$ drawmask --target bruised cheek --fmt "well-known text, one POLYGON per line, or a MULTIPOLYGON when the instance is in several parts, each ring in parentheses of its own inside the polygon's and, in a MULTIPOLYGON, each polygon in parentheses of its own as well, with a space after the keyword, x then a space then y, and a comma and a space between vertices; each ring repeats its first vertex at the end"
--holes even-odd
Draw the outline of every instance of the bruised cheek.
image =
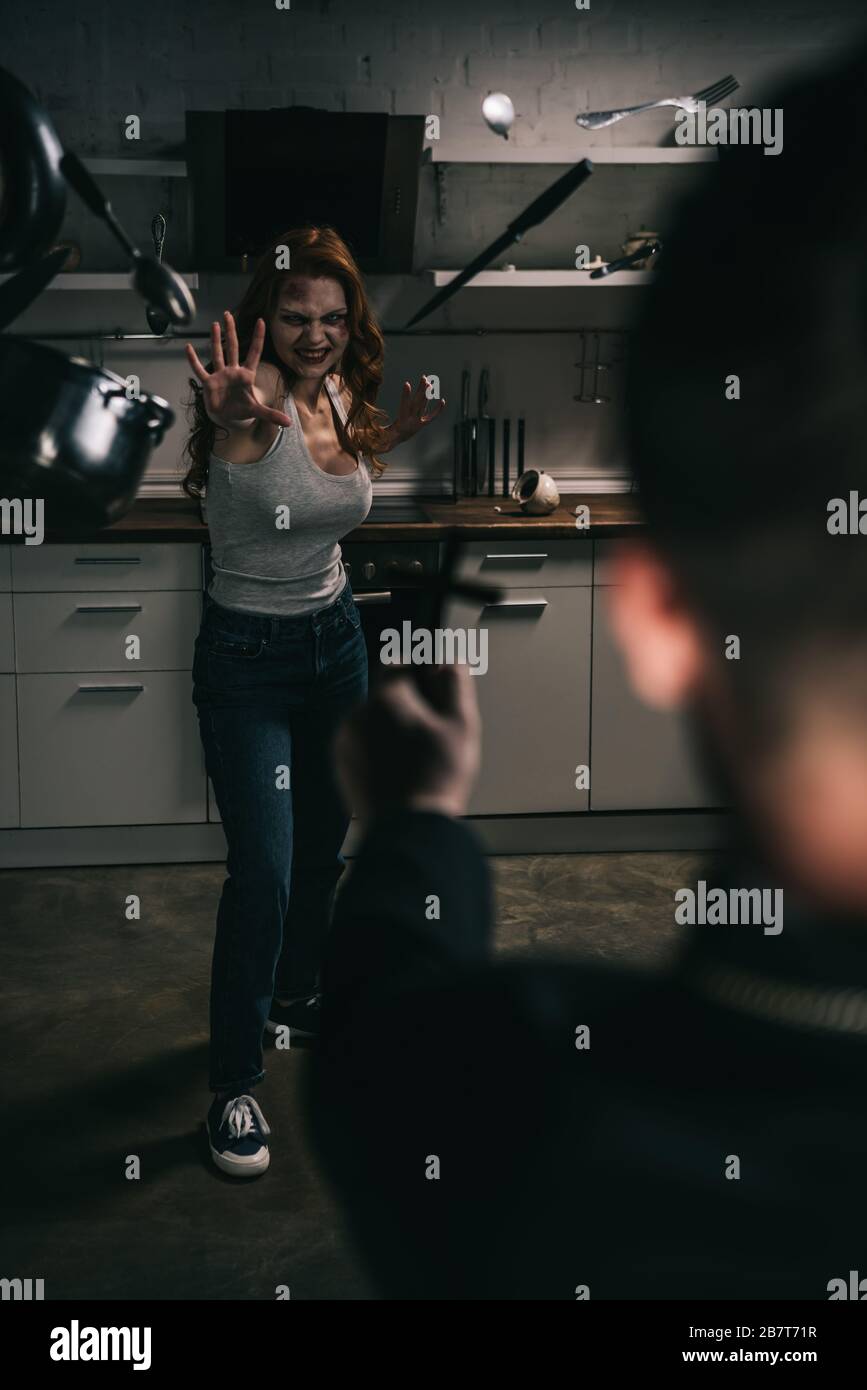
POLYGON ((271 327, 271 336, 273 344, 279 355, 293 348, 301 337, 301 330, 291 329, 279 324, 271 327))

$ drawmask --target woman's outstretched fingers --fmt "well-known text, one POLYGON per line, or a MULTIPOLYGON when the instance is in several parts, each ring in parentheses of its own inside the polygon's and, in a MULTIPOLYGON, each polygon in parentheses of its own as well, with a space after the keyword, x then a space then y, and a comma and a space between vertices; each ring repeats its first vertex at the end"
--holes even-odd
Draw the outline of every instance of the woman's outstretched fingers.
POLYGON ((261 405, 257 401, 257 408, 250 411, 260 418, 287 428, 292 426, 292 420, 290 416, 273 408, 261 405))
POLYGON ((212 324, 211 334, 212 356, 215 371, 221 370, 225 367, 219 322, 215 321, 212 324))
POLYGON ((210 375, 200 360, 196 352, 191 343, 187 342, 185 345, 185 349, 188 361, 193 371, 199 380, 203 382, 207 381, 210 375))
POLYGON ((437 418, 445 407, 446 403, 445 398, 441 398, 437 404, 436 408, 432 410, 430 414, 426 415, 422 414, 421 419, 421 424, 426 424, 437 418))
POLYGON ((265 335, 265 320, 260 317, 256 322, 251 338, 247 355, 244 366, 255 373, 263 351, 265 335))
POLYGON ((239 350, 237 333, 234 318, 230 311, 224 311, 227 353, 226 366, 239 366, 239 350))

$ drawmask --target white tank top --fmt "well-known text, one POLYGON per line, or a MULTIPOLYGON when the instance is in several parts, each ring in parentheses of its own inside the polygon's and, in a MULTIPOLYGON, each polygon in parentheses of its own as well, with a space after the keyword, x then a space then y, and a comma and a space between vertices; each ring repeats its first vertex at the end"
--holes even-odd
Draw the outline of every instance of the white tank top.
MULTIPOLYGON (((303 615, 327 606, 337 598, 347 582, 338 541, 365 520, 372 503, 372 483, 368 461, 362 456, 355 471, 345 476, 326 473, 314 463, 306 444, 294 399, 290 393, 285 406, 293 421, 292 429, 282 426, 268 452, 256 463, 233 464, 210 454, 206 501, 214 576, 207 592, 215 602, 227 608, 273 615, 303 615)), ((326 375, 325 388, 342 423, 347 416, 336 384, 326 375)))

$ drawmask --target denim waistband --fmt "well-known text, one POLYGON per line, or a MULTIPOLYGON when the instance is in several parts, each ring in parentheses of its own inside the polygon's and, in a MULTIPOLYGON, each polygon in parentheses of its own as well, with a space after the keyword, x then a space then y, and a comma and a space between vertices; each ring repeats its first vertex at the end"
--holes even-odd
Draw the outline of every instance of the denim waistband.
POLYGON ((230 609, 216 603, 206 591, 203 596, 202 622, 218 620, 222 629, 244 637, 277 641, 284 637, 297 636, 307 632, 318 633, 328 628, 354 609, 354 598, 348 578, 339 596, 325 607, 304 615, 273 615, 230 609))

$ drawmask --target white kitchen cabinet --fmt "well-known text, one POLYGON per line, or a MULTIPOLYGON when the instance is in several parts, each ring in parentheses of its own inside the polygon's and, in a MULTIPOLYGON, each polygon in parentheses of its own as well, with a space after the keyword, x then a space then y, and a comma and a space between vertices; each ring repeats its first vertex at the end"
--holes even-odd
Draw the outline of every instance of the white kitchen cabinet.
POLYGON ((450 628, 477 628, 487 633, 487 672, 473 677, 483 720, 481 772, 468 809, 469 816, 587 811, 588 795, 575 769, 588 763, 591 623, 591 588, 556 586, 552 587, 507 587, 501 604, 488 606, 463 599, 450 603, 444 625, 450 628))
POLYGON ((16 677, 10 674, 2 674, 0 678, 0 828, 14 828, 19 826, 19 788, 16 677))
MULTIPOLYGON (((715 808, 719 803, 699 765, 690 740, 686 718, 679 713, 656 710, 644 704, 632 690, 621 654, 613 635, 606 602, 612 586, 597 582, 594 588, 591 729, 591 811, 623 811, 715 808)), ((610 564, 617 541, 597 543, 595 577, 611 578, 610 564)))
MULTIPOLYGON (((191 670, 194 645, 201 617, 201 595, 196 591, 143 590, 104 592, 16 593, 14 597, 17 664, 19 673, 87 671, 191 670), (139 656, 130 660, 128 640, 134 635, 139 641, 139 656)), ((2 635, 2 596, 0 596, 0 631, 2 635)))
POLYGON ((12 548, 12 589, 16 592, 91 592, 144 589, 169 590, 201 590, 201 544, 192 542, 185 543, 148 541, 139 543, 52 543, 35 546, 18 545, 12 548))
POLYGON ((3 602, 11 600, 14 625, 18 720, 18 764, 22 829, 207 823, 206 774, 192 695, 192 663, 201 610, 201 546, 195 543, 62 543, 15 548, 11 558, 11 596, 0 595, 0 660, 3 648, 3 602), (140 638, 140 658, 127 660, 127 640, 131 634, 140 638))
POLYGON ((93 672, 19 675, 21 827, 169 824, 206 821, 205 783, 197 723, 190 697, 190 671, 93 672))

